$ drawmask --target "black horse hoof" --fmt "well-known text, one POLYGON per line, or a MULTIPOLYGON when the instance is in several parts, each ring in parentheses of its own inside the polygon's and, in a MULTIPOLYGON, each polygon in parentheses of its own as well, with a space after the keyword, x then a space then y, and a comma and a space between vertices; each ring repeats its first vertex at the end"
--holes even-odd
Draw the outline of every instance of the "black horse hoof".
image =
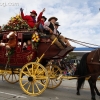
POLYGON ((97 100, 94 98, 90 99, 93 100, 97 100))
POLYGON ((98 96, 100 96, 100 93, 97 93, 98 96))
POLYGON ((80 93, 78 92, 75 94, 80 95, 80 93))

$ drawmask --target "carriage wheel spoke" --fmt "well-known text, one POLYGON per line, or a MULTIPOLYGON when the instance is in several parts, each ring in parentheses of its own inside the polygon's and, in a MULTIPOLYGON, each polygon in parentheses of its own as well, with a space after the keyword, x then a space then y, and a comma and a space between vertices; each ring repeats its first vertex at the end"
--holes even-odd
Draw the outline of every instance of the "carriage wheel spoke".
POLYGON ((27 66, 26 67, 29 75, 31 76, 31 72, 29 70, 27 66))
POLYGON ((17 80, 16 75, 14 73, 15 80, 17 80))
POLYGON ((39 75, 45 71, 41 71, 41 72, 36 75, 39 75))
POLYGON ((27 78, 21 78, 21 80, 27 80, 27 78))
POLYGON ((35 79, 40 80, 44 80, 45 79, 46 81, 47 77, 45 76, 37 76, 37 78, 35 79))
POLYGON ((32 76, 33 74, 33 63, 32 65, 32 76))
POLYGON ((39 67, 38 64, 35 70, 35 75, 37 71, 38 71, 39 67))
POLYGON ((27 84, 30 82, 25 82, 23 85, 23 87, 27 84))
POLYGON ((29 91, 31 84, 29 82, 29 85, 27 89, 27 91, 29 91))
POLYGON ((51 83, 53 87, 53 81, 51 79, 51 83))
POLYGON ((34 93, 34 83, 32 82, 31 81, 32 89, 33 95, 34 93))
POLYGON ((13 73, 12 75, 12 82, 13 80, 13 73))
POLYGON ((9 73, 8 81, 11 75, 9 73))
POLYGON ((52 80, 56 83, 54 84, 57 84, 56 80, 52 80))
POLYGON ((40 90, 36 82, 35 84, 36 86, 39 92, 40 92, 40 90))
POLYGON ((54 72, 55 75, 59 70, 56 70, 58 71, 54 72))
POLYGON ((30 76, 28 74, 23 71, 21 72, 27 76, 30 76))
POLYGON ((17 80, 16 75, 14 73, 15 80, 17 80))
POLYGON ((45 85, 38 81, 36 82, 43 86, 45 86, 45 85))

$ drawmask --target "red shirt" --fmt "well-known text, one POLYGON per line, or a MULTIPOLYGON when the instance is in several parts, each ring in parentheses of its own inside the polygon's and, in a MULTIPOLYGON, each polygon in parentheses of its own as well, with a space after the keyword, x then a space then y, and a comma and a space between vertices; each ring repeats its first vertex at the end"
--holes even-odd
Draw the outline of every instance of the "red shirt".
POLYGON ((37 19, 37 23, 38 21, 40 25, 40 22, 43 26, 44 25, 44 21, 42 20, 41 20, 43 12, 41 12, 38 17, 37 19))
POLYGON ((34 27, 36 22, 34 21, 36 20, 33 20, 32 16, 28 15, 24 16, 24 14, 25 13, 21 12, 21 16, 24 21, 25 19, 27 23, 32 29, 34 27))
POLYGON ((28 45, 27 48, 27 50, 31 51, 32 49, 32 45, 28 45))

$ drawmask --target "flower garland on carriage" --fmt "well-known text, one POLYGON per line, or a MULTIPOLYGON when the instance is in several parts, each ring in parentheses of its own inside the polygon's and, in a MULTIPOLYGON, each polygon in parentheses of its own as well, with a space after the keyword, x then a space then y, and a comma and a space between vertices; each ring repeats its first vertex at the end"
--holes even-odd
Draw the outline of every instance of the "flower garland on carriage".
POLYGON ((3 25, 1 30, 4 31, 12 31, 10 30, 15 31, 28 30, 28 31, 33 30, 37 29, 35 28, 37 27, 31 28, 30 28, 28 24, 27 25, 26 21, 23 20, 20 15, 16 15, 15 17, 11 17, 9 21, 6 25, 3 25))

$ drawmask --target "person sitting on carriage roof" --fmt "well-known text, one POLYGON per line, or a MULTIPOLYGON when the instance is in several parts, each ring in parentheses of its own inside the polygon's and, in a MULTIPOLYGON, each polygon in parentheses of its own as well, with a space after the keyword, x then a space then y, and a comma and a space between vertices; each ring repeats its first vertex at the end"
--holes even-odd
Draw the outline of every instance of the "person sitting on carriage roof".
POLYGON ((44 24, 44 22, 48 19, 44 16, 42 16, 42 15, 45 10, 45 7, 43 10, 39 15, 37 19, 37 23, 39 23, 39 27, 38 25, 39 30, 43 33, 44 27, 43 28, 44 24))
MULTIPOLYGON (((38 25, 37 21, 36 23, 36 18, 37 14, 35 10, 32 11, 31 10, 30 15, 26 15, 24 16, 23 10, 24 9, 20 8, 21 14, 22 19, 25 20, 26 20, 27 23, 31 28, 39 26, 38 25)), ((39 15, 38 17, 40 18, 44 11, 42 11, 39 15)))
MULTIPOLYGON (((62 42, 63 40, 63 43, 70 47, 72 47, 68 40, 63 36, 61 35, 60 34, 59 38, 62 42)), ((59 35, 60 32, 58 30, 59 25, 60 27, 59 22, 55 22, 55 26, 54 33, 55 35, 59 35)))
POLYGON ((36 25, 36 18, 37 14, 35 10, 31 11, 30 14, 31 15, 26 15, 24 16, 23 10, 24 9, 20 8, 21 14, 22 19, 26 21, 28 25, 32 28, 36 25))
MULTIPOLYGON (((58 19, 56 17, 52 17, 50 18, 49 18, 48 22, 44 23, 44 27, 45 31, 43 31, 47 34, 50 34, 50 39, 53 40, 56 38, 55 34, 54 33, 55 23, 58 19)), ((58 40, 58 38, 55 42, 55 43, 60 49, 64 49, 66 47, 62 45, 58 40)))

